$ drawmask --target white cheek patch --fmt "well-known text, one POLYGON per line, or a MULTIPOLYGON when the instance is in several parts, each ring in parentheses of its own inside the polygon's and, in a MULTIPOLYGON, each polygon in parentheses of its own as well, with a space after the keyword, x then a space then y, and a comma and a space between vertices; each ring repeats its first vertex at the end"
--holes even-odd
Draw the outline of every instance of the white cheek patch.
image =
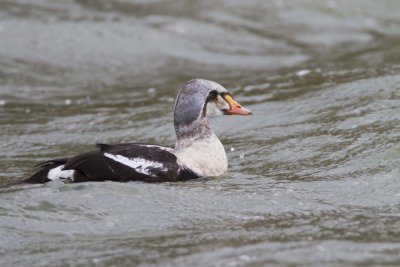
POLYGON ((74 170, 63 170, 63 169, 65 165, 61 165, 57 167, 52 169, 48 172, 47 178, 50 180, 65 179, 69 179, 73 180, 74 178, 74 170))
POLYGON ((104 153, 104 156, 132 168, 137 172, 147 175, 151 176, 151 174, 149 170, 149 168, 158 168, 162 170, 162 171, 166 171, 163 164, 153 161, 138 157, 136 158, 128 158, 121 155, 115 155, 108 153, 104 153))
POLYGON ((217 97, 217 105, 219 109, 229 109, 230 107, 226 100, 221 96, 219 94, 217 97))
POLYGON ((214 102, 209 102, 208 104, 207 102, 206 112, 206 116, 209 117, 218 116, 220 112, 221 113, 222 113, 216 106, 214 102))
POLYGON ((218 94, 216 101, 208 102, 206 107, 207 108, 206 115, 206 116, 210 117, 214 117, 223 115, 222 109, 223 110, 229 110, 230 108, 229 104, 219 95, 218 94))
MULTIPOLYGON (((216 104, 215 102, 208 102, 206 108, 206 116, 209 117, 214 117, 223 115, 223 113, 220 109, 216 104)), ((223 107, 222 109, 224 109, 223 107)), ((229 109, 229 106, 228 107, 229 109)))

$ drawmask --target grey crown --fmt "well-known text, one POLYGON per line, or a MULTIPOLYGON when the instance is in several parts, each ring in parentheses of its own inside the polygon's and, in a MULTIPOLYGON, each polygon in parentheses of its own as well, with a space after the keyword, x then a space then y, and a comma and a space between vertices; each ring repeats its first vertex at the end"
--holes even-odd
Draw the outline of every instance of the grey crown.
POLYGON ((199 119, 201 113, 204 105, 208 96, 211 91, 215 90, 219 93, 228 92, 224 87, 217 83, 209 80, 201 79, 193 79, 186 83, 178 95, 176 99, 174 110, 174 123, 175 127, 177 127, 190 124, 199 119))

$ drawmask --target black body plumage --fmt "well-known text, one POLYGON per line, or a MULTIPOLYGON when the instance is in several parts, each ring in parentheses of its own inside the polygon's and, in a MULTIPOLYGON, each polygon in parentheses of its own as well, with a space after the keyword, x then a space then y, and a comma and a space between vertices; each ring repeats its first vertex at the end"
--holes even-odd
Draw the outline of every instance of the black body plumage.
POLYGON ((158 182, 173 181, 178 181, 198 178, 198 176, 189 170, 182 168, 178 165, 176 156, 172 153, 168 151, 169 149, 160 146, 136 143, 126 143, 113 145, 103 144, 97 144, 98 149, 68 158, 51 160, 38 165, 40 169, 33 175, 24 181, 28 183, 44 183, 50 181, 48 174, 50 170, 62 165, 64 165, 63 169, 68 170, 74 170, 73 178, 73 182, 99 181, 104 181, 108 180, 121 182, 130 181, 158 182), (106 156, 106 155, 121 156, 128 159, 144 159, 151 163, 155 163, 155 166, 139 166, 146 171, 141 172, 134 168, 106 156))

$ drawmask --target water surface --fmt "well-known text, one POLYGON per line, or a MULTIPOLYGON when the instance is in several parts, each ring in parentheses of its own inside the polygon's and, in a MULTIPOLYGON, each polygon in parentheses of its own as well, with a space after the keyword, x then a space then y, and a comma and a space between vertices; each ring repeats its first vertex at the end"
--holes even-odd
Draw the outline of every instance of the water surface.
POLYGON ((241 103, 255 112, 251 117, 226 117, 215 119, 212 125, 226 148, 231 170, 223 177, 178 183, 146 184, 140 182, 65 184, 57 182, 0 189, 0 266, 398 266, 400 262, 400 146, 400 58, 399 3, 395 1, 219 1, 154 1, 20 0, 0 2, 0 185, 28 177, 33 171, 32 166, 44 160, 85 151, 92 148, 94 143, 149 142, 173 146, 175 139, 172 123, 172 108, 175 95, 186 80, 198 77, 214 80, 226 86, 241 103))

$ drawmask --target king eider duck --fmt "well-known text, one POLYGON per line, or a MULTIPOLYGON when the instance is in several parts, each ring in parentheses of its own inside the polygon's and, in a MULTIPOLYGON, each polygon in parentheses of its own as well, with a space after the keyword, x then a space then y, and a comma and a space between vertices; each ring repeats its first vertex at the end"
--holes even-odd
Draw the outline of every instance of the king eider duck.
POLYGON ((222 175, 227 172, 228 164, 224 147, 209 125, 209 118, 222 115, 249 115, 253 112, 243 107, 235 101, 227 89, 215 82, 202 79, 193 79, 185 84, 176 99, 174 110, 174 124, 177 140, 174 149, 158 145, 138 143, 127 143, 111 145, 105 144, 97 144, 98 149, 71 157, 54 159, 39 164, 39 170, 23 182, 32 183, 43 183, 53 180, 62 179, 73 182, 100 181, 138 181, 151 182, 180 181, 202 177, 213 177, 222 175))

